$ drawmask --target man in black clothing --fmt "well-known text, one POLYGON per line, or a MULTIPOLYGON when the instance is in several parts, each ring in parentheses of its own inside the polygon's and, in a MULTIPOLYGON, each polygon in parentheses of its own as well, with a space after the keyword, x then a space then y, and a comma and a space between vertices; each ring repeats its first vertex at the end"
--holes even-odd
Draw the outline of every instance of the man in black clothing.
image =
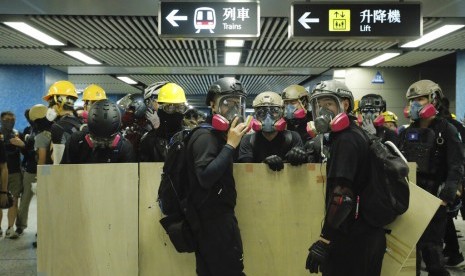
POLYGON ((233 160, 236 149, 243 135, 247 132, 248 128, 244 123, 238 123, 244 117, 246 92, 239 81, 233 78, 221 78, 210 86, 205 103, 211 107, 212 113, 207 119, 207 123, 212 124, 213 130, 206 128, 202 128, 194 132, 188 143, 188 171, 190 182, 190 192, 189 201, 198 216, 200 225, 196 231, 198 246, 195 252, 196 260, 196 269, 197 275, 206 276, 233 276, 244 275, 243 252, 241 237, 234 210, 237 196, 233 174, 233 160))
POLYGON ((22 162, 23 174, 23 190, 21 198, 19 204, 18 213, 16 221, 16 229, 15 231, 18 236, 22 235, 25 228, 27 228, 28 215, 30 203, 33 195, 31 188, 32 183, 36 181, 37 165, 36 155, 34 147, 34 141, 36 133, 37 133, 33 126, 33 120, 30 119, 29 114, 30 109, 26 109, 25 116, 29 124, 23 131, 20 136, 21 140, 24 140, 25 146, 22 150, 23 158, 22 162))
POLYGON ((238 161, 244 163, 258 163, 265 162, 273 171, 280 171, 284 167, 283 162, 287 161, 293 165, 300 165, 307 161, 306 154, 302 147, 302 142, 298 133, 294 131, 286 130, 286 122, 283 118, 283 101, 277 93, 273 92, 262 92, 253 100, 253 107, 255 111, 255 118, 252 123, 252 127, 255 132, 250 134, 245 135, 241 142, 240 147, 238 161))
POLYGON ((464 170, 464 154, 459 133, 455 127, 439 116, 435 107, 443 96, 441 89, 437 84, 429 80, 421 80, 412 84, 407 90, 406 97, 409 102, 409 117, 413 122, 400 135, 400 149, 408 161, 417 163, 417 185, 433 195, 441 199, 442 203, 417 244, 417 275, 420 271, 421 258, 422 256, 430 276, 445 276, 450 275, 445 266, 443 255, 443 241, 447 218, 447 205, 454 202, 459 184, 463 178, 464 170))
POLYGON ((319 240, 310 247, 306 267, 312 273, 317 273, 319 269, 324 275, 348 275, 367 276, 380 275, 386 244, 385 233, 383 229, 370 226, 362 217, 358 216, 356 203, 357 197, 369 183, 368 141, 364 139, 361 130, 350 113, 353 109, 354 103, 352 94, 345 84, 335 80, 320 82, 312 92, 310 99, 316 130, 320 133, 329 133, 329 156, 327 166, 327 178, 326 201, 328 208, 319 240))
POLYGON ((74 164, 93 163, 123 163, 136 162, 136 160, 132 146, 130 142, 118 133, 121 126, 121 116, 117 106, 108 100, 102 100, 94 103, 89 110, 88 123, 88 133, 81 131, 76 132, 72 134, 69 143, 69 149, 70 163, 74 164))
MULTIPOLYGON (((453 204, 448 204, 448 213, 445 233, 444 240, 445 246, 443 251, 444 253, 444 257, 447 258, 446 265, 452 267, 457 267, 461 266, 465 264, 465 260, 460 250, 456 229, 453 218, 457 216, 459 207, 463 200, 463 189, 464 179, 460 184, 458 189, 457 196, 453 204)), ((435 102, 435 106, 438 111, 438 115, 447 120, 451 124, 455 127, 460 134, 462 142, 462 146, 465 142, 465 127, 461 123, 456 120, 452 118, 452 114, 450 113, 449 108, 450 104, 448 98, 442 97, 440 100, 435 102)))
POLYGON ((69 156, 65 148, 71 134, 80 130, 81 122, 74 112, 74 104, 78 97, 74 84, 68 81, 62 80, 63 81, 58 81, 51 85, 46 96, 43 97, 44 101, 48 102, 49 108, 47 114, 47 119, 50 121, 55 121, 51 128, 52 142, 52 154, 54 165, 68 163, 69 159, 69 156))

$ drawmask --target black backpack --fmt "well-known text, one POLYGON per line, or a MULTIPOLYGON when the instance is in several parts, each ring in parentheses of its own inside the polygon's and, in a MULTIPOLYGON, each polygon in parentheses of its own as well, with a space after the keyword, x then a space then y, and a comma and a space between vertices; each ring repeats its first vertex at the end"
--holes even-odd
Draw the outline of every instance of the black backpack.
POLYGON ((376 227, 383 227, 391 223, 400 215, 406 212, 409 206, 409 201, 410 195, 408 178, 409 168, 407 162, 395 145, 391 142, 386 142, 386 145, 382 143, 380 138, 369 134, 360 129, 357 132, 362 134, 369 144, 369 178, 370 180, 366 187, 361 191, 359 200, 359 212, 361 217, 369 224, 376 227))
POLYGON ((189 193, 189 175, 187 171, 188 147, 188 142, 193 133, 200 129, 213 129, 210 125, 205 124, 190 130, 184 130, 177 133, 172 137, 168 145, 160 185, 158 191, 158 201, 161 211, 165 216, 160 221, 168 236, 178 252, 194 252, 196 245, 194 235, 192 230, 198 226, 198 220, 194 210, 188 201, 189 193))

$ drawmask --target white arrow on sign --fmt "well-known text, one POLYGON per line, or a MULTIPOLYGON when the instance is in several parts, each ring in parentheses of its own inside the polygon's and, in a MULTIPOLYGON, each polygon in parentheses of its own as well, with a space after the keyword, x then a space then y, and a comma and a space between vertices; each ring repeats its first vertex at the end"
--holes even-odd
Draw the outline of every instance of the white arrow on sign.
POLYGON ((299 18, 298 22, 306 29, 311 29, 311 27, 306 23, 319 23, 319 18, 306 18, 312 13, 310 12, 306 12, 299 18))
POLYGON ((186 16, 176 16, 176 15, 179 10, 175 9, 170 12, 170 13, 166 18, 167 20, 172 26, 177 27, 179 26, 176 21, 176 20, 181 21, 187 21, 188 19, 188 17, 186 16))

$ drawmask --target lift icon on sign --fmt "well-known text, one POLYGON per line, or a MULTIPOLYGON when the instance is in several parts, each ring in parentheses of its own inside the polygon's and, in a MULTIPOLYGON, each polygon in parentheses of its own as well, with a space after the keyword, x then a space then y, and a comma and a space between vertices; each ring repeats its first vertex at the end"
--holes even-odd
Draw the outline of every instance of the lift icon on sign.
POLYGON ((329 10, 329 31, 340 32, 345 32, 343 31, 349 32, 350 30, 350 10, 329 10))

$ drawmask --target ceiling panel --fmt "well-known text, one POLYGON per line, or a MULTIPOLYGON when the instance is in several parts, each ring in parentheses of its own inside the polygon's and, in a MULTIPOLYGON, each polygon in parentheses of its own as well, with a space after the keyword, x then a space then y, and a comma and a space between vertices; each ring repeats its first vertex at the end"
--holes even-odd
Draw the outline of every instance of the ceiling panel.
MULTIPOLYGON (((244 46, 239 49, 242 53, 241 63, 230 70, 224 64, 224 54, 227 49, 223 39, 160 39, 157 32, 158 17, 152 16, 69 15, 25 15, 24 18, 40 29, 67 42, 66 48, 78 49, 101 61, 103 65, 99 67, 93 66, 90 74, 85 70, 92 68, 61 53, 60 47, 49 47, 33 40, 4 25, 0 25, 0 64, 13 64, 50 65, 70 73, 70 79, 76 82, 79 88, 83 88, 92 83, 100 84, 108 93, 133 93, 154 82, 164 80, 178 83, 184 87, 188 97, 197 98, 203 97, 210 84, 224 75, 233 75, 240 79, 251 95, 255 95, 266 90, 279 91, 290 84, 303 83, 329 72, 333 68, 342 68, 353 67, 388 50, 399 49, 399 44, 404 42, 393 39, 361 39, 292 41, 288 39, 288 17, 261 17, 261 35, 257 39, 247 40, 244 46), (128 85, 115 78, 116 75, 128 75, 140 83, 137 87, 128 85)), ((465 30, 456 32, 420 48, 404 50, 404 54, 382 64, 382 67, 410 67, 454 52, 465 48, 465 30)), ((424 34, 440 26, 450 19, 438 18, 423 18, 424 34)))
POLYGON ((107 91, 111 91, 112 93, 119 94, 135 93, 139 93, 142 91, 133 86, 120 81, 113 77, 106 75, 70 75, 69 80, 75 84, 78 91, 82 91, 90 84, 98 84, 102 86, 107 91))

